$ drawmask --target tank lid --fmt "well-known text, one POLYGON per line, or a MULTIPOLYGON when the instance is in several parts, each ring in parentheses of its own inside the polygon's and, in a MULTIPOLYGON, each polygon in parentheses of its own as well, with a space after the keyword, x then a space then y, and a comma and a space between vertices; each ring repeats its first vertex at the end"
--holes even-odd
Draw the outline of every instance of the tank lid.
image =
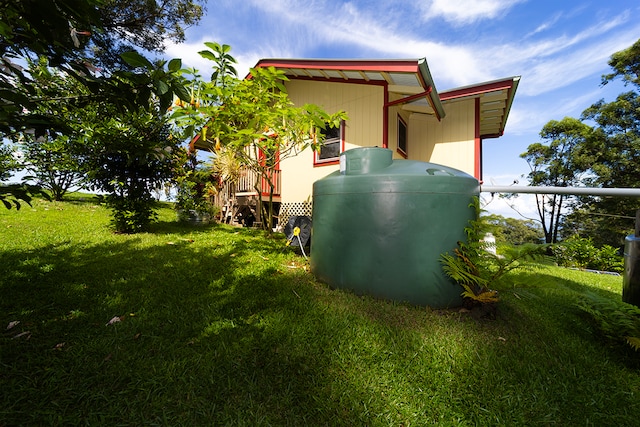
POLYGON ((343 175, 359 175, 371 173, 385 168, 391 165, 393 161, 392 156, 392 151, 386 148, 372 147, 360 147, 343 152, 340 157, 340 173, 343 175))

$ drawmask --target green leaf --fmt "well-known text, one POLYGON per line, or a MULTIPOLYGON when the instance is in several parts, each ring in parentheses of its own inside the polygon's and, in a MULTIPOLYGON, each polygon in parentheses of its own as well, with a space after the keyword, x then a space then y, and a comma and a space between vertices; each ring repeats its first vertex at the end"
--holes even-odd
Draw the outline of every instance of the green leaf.
POLYGON ((171 72, 175 72, 179 70, 180 70, 182 63, 181 64, 181 59, 177 58, 173 58, 175 59, 171 59, 168 64, 168 70, 171 72))
POLYGON ((156 90, 156 94, 160 96, 166 94, 170 89, 169 85, 167 85, 164 81, 160 80, 154 80, 153 84, 156 90))
POLYGON ((189 92, 182 84, 178 83, 172 83, 172 87, 173 91, 181 100, 186 101, 190 101, 190 94, 189 92))
POLYGON ((152 63, 146 58, 142 55, 137 52, 133 51, 128 51, 130 52, 125 52, 120 55, 122 59, 130 65, 134 67, 140 67, 150 69, 154 68, 152 63))
POLYGON ((203 58, 208 59, 213 61, 217 60, 217 59, 214 53, 210 52, 212 51, 203 50, 198 52, 203 58))
POLYGON ((205 42, 204 45, 215 51, 219 51, 221 50, 221 46, 216 42, 205 42))

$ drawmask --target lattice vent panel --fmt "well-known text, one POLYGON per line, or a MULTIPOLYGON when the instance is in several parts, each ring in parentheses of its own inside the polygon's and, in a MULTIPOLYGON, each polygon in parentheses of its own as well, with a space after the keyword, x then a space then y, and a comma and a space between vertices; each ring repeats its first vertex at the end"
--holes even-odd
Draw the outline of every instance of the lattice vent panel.
POLYGON ((289 219, 293 216, 307 216, 311 217, 312 213, 312 202, 299 202, 297 203, 283 203, 281 206, 279 216, 279 224, 282 228, 288 223, 289 219))

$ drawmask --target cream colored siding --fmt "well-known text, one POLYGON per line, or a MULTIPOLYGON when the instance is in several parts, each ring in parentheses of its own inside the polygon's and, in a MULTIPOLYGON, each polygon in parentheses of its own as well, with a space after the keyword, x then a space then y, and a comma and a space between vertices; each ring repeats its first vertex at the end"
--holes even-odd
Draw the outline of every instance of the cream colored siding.
POLYGON ((475 167, 475 115, 474 111, 475 105, 473 100, 463 100, 465 101, 452 102, 444 104, 446 115, 440 122, 434 116, 412 113, 408 122, 409 141, 408 154, 410 159, 432 162, 452 167, 473 175, 475 167))
MULTIPOLYGON (((440 122, 432 115, 415 113, 405 110, 399 105, 390 107, 388 113, 388 148, 392 150, 394 158, 403 158, 397 151, 397 128, 398 114, 403 118, 408 128, 408 137, 407 158, 441 164, 452 167, 473 175, 475 171, 475 103, 472 99, 444 103, 446 115, 440 122)), ((347 113, 348 119, 345 124, 345 150, 358 147, 382 146, 384 91, 384 86, 321 81, 293 80, 286 83, 290 99, 299 106, 309 103, 317 104, 330 114, 342 110, 347 113)), ((282 161, 282 203, 302 202, 311 198, 313 182, 337 170, 339 165, 314 166, 314 153, 309 148, 296 156, 282 161)))
MULTIPOLYGON (((345 124, 345 150, 362 146, 382 146, 382 118, 384 94, 383 87, 371 85, 293 80, 286 83, 289 96, 295 105, 301 106, 307 103, 317 104, 330 114, 343 110, 347 113, 348 119, 345 124)), ((314 152, 310 149, 306 149, 297 156, 281 161, 282 177, 282 203, 302 202, 310 198, 312 194, 312 183, 338 169, 338 165, 314 166, 314 152)))
POLYGON ((401 110, 400 108, 394 106, 389 109, 389 125, 388 130, 389 134, 388 141, 388 148, 393 151, 393 158, 398 159, 404 159, 405 157, 398 152, 398 116, 402 117, 408 128, 407 155, 407 159, 416 159, 412 152, 412 141, 410 121, 411 115, 409 112, 401 110))

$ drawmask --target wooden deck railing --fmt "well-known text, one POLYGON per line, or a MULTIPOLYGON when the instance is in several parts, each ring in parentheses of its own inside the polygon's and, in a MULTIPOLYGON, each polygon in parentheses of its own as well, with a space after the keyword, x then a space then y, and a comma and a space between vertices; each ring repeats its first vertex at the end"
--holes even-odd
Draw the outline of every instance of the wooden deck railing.
MULTIPOLYGON (((256 193, 254 186, 258 177, 258 173, 249 169, 244 169, 240 172, 240 176, 236 185, 236 193, 256 193)), ((281 196, 281 170, 274 170, 269 173, 274 186, 274 196, 281 196)), ((268 180, 263 177, 260 180, 260 189, 262 193, 262 196, 269 196, 270 188, 268 180)))

